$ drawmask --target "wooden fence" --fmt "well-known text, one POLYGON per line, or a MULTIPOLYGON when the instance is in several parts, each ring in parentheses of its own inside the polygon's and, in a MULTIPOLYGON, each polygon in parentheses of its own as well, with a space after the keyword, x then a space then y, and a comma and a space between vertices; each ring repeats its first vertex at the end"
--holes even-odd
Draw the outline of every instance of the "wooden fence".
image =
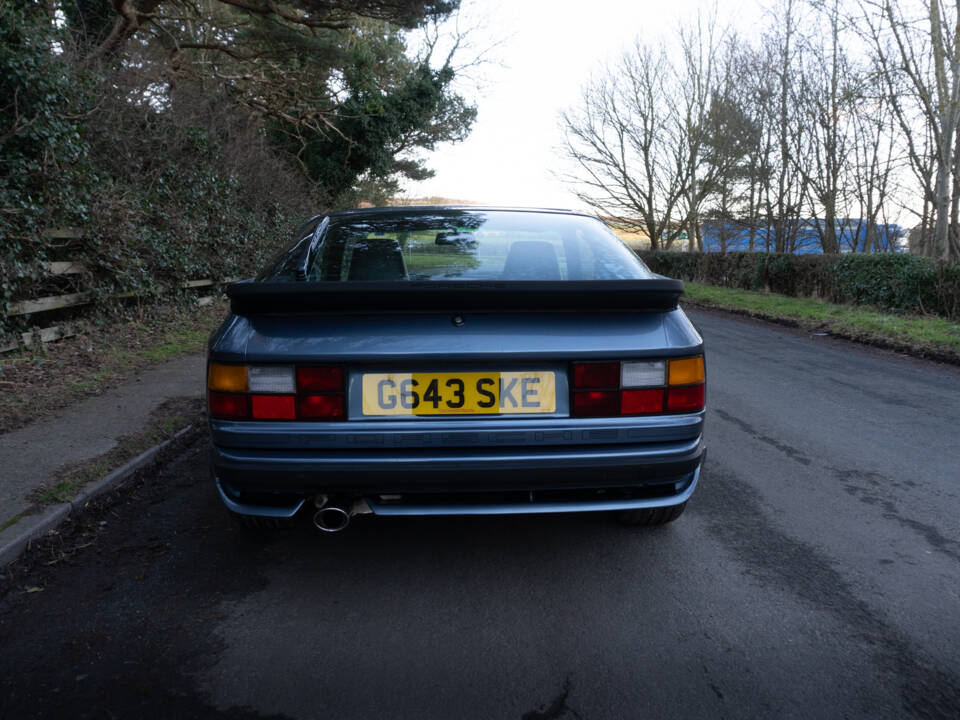
MULTIPOLYGON (((94 293, 86 291, 11 302, 6 316, 17 316, 32 315, 62 309, 91 304, 94 293)), ((0 354, 23 347, 31 347, 35 342, 46 343, 76 334, 74 330, 63 326, 55 325, 31 332, 20 333, 20 339, 0 345, 0 354)), ((69 261, 47 262, 44 268, 48 277, 82 275, 86 270, 86 266, 81 262, 69 261)), ((187 281, 182 287, 186 289, 210 288, 235 281, 237 278, 218 280, 206 278, 187 281)), ((78 229, 65 228, 48 231, 45 236, 52 239, 82 240, 82 234, 78 229)), ((197 304, 201 306, 212 304, 215 299, 215 295, 205 295, 197 298, 197 304)), ((116 294, 116 298, 132 298, 138 296, 134 291, 116 294)))

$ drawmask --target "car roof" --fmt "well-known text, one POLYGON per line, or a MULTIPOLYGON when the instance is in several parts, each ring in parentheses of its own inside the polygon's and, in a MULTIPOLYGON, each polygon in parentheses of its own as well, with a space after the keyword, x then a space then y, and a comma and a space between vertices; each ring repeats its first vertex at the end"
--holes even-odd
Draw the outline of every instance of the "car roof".
POLYGON ((427 214, 450 211, 503 212, 514 212, 569 215, 586 217, 597 219, 594 215, 585 212, 568 209, 550 208, 463 205, 413 205, 409 206, 393 206, 366 208, 360 208, 336 211, 328 213, 330 218, 405 214, 427 214))

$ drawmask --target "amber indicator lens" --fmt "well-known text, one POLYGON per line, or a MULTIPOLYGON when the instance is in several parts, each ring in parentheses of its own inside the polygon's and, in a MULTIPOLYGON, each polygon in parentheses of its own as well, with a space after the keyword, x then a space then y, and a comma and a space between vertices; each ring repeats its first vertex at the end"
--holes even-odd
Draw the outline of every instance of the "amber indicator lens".
POLYGON ((689 385, 704 382, 705 378, 703 356, 672 360, 668 361, 668 384, 672 386, 675 385, 689 385))
POLYGON ((247 392, 247 368, 243 365, 231 365, 216 363, 210 363, 208 370, 208 389, 229 392, 247 392))

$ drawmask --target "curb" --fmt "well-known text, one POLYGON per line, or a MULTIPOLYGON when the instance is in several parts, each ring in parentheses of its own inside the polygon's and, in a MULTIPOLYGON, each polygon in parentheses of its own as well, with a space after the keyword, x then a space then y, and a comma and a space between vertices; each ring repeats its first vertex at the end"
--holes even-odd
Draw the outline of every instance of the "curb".
POLYGON ((9 540, 0 540, 0 568, 10 564, 18 558, 31 541, 51 531, 76 510, 82 507, 96 497, 110 490, 137 471, 154 461, 158 453, 195 428, 191 423, 165 441, 150 448, 100 479, 88 485, 70 502, 59 504, 49 508, 39 515, 29 515, 23 518, 10 529, 15 530, 22 525, 27 525, 9 540))

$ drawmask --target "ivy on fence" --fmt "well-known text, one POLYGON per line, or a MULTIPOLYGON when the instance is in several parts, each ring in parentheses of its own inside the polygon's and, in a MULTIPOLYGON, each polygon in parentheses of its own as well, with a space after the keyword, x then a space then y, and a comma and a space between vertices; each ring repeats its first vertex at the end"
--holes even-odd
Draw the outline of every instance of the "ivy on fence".
POLYGON ((0 97, 8 98, 0 103, 0 345, 36 326, 36 318, 13 312, 19 303, 53 295, 88 292, 94 311, 114 306, 118 297, 167 298, 185 294, 184 284, 188 279, 237 277, 250 274, 289 240, 290 231, 314 208, 311 192, 265 147, 257 130, 224 112, 216 92, 190 95, 184 90, 163 113, 122 83, 140 81, 127 70, 71 62, 70 36, 29 9, 0 2, 0 97), (77 262, 84 272, 69 276, 50 277, 50 262, 77 262), (78 228, 77 237, 57 236, 51 229, 78 228))

